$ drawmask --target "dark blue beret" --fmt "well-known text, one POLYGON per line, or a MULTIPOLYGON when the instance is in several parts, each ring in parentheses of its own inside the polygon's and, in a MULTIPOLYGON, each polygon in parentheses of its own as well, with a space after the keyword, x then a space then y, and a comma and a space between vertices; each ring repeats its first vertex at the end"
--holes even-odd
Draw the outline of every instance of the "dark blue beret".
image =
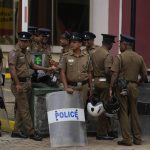
POLYGON ((86 31, 84 32, 83 33, 83 40, 88 40, 97 38, 96 37, 96 35, 95 34, 91 32, 86 31))
POLYGON ((71 40, 78 41, 82 41, 83 39, 82 34, 81 34, 77 32, 72 32, 70 39, 71 40))
POLYGON ((60 38, 64 38, 69 40, 71 36, 71 35, 72 34, 67 31, 66 31, 62 34, 61 34, 60 38))
POLYGON ((101 34, 103 37, 103 41, 108 42, 115 43, 115 38, 116 36, 115 35, 107 34, 101 34))
POLYGON ((130 43, 134 43, 135 42, 135 38, 130 36, 121 34, 120 37, 120 41, 123 42, 124 41, 130 43))
POLYGON ((51 32, 51 30, 46 28, 39 28, 38 31, 38 33, 42 35, 42 36, 49 37, 51 32))
POLYGON ((28 32, 19 32, 18 35, 18 39, 21 40, 30 40, 31 36, 32 35, 28 32))
POLYGON ((29 26, 28 28, 28 32, 32 34, 37 34, 38 28, 33 26, 29 26))

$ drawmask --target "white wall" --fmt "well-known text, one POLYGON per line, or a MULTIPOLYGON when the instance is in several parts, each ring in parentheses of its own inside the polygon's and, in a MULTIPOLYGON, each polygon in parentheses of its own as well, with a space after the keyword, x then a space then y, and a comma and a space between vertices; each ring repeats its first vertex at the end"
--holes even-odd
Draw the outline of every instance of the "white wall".
POLYGON ((109 0, 90 0, 90 31, 96 34, 95 44, 101 45, 102 39, 101 33, 106 33, 107 35, 108 31, 108 17, 109 13, 108 15, 109 9, 109 0))

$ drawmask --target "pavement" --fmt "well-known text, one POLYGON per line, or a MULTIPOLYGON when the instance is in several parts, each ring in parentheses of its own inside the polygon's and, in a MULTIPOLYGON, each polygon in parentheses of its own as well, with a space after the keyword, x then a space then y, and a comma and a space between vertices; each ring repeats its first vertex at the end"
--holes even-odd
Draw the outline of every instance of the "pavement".
MULTIPOLYGON (((143 144, 138 146, 137 145, 127 146, 121 146, 117 145, 117 141, 122 139, 120 137, 117 139, 110 141, 99 140, 99 141, 94 138, 96 137, 88 137, 88 143, 86 146, 82 147, 72 147, 56 148, 52 148, 50 144, 50 138, 44 138, 43 141, 35 141, 31 139, 27 139, 11 138, 10 133, 2 132, 2 137, 0 137, 0 150, 58 150, 56 149, 64 150, 150 150, 150 136, 144 137, 143 138, 143 144)), ((14 97, 11 92, 10 89, 10 80, 6 80, 5 88, 4 86, 3 88, 4 93, 6 108, 8 113, 8 117, 10 120, 14 120, 14 97)))

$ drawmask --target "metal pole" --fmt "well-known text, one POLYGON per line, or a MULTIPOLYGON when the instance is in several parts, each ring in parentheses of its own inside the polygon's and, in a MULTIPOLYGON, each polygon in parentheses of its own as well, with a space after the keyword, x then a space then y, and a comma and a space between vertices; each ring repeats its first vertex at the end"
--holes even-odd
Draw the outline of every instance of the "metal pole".
POLYGON ((22 31, 28 31, 28 0, 22 0, 22 29, 21 27, 22 31))
POLYGON ((51 34, 51 46, 53 50, 53 46, 54 42, 53 44, 54 40, 54 0, 52 0, 52 4, 51 7, 52 5, 51 10, 51 31, 52 29, 51 34))

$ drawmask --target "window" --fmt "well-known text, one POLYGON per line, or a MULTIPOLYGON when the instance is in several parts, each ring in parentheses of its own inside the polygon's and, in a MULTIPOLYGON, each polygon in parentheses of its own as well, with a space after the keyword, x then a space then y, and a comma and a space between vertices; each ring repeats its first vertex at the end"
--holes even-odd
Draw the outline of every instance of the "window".
POLYGON ((0 44, 3 45, 11 45, 15 43, 15 36, 14 36, 16 24, 15 17, 16 19, 16 13, 18 9, 17 8, 18 5, 16 5, 17 1, 18 0, 0 0, 0 44), (16 11, 13 11, 14 10, 16 11))
POLYGON ((66 30, 69 31, 75 31, 82 32, 88 30, 89 30, 89 0, 41 0, 31 0, 30 3, 30 8, 29 12, 30 14, 29 21, 29 25, 34 26, 40 27, 44 27, 48 28, 52 30, 52 45, 58 45, 59 43, 59 38, 60 34, 66 30))

